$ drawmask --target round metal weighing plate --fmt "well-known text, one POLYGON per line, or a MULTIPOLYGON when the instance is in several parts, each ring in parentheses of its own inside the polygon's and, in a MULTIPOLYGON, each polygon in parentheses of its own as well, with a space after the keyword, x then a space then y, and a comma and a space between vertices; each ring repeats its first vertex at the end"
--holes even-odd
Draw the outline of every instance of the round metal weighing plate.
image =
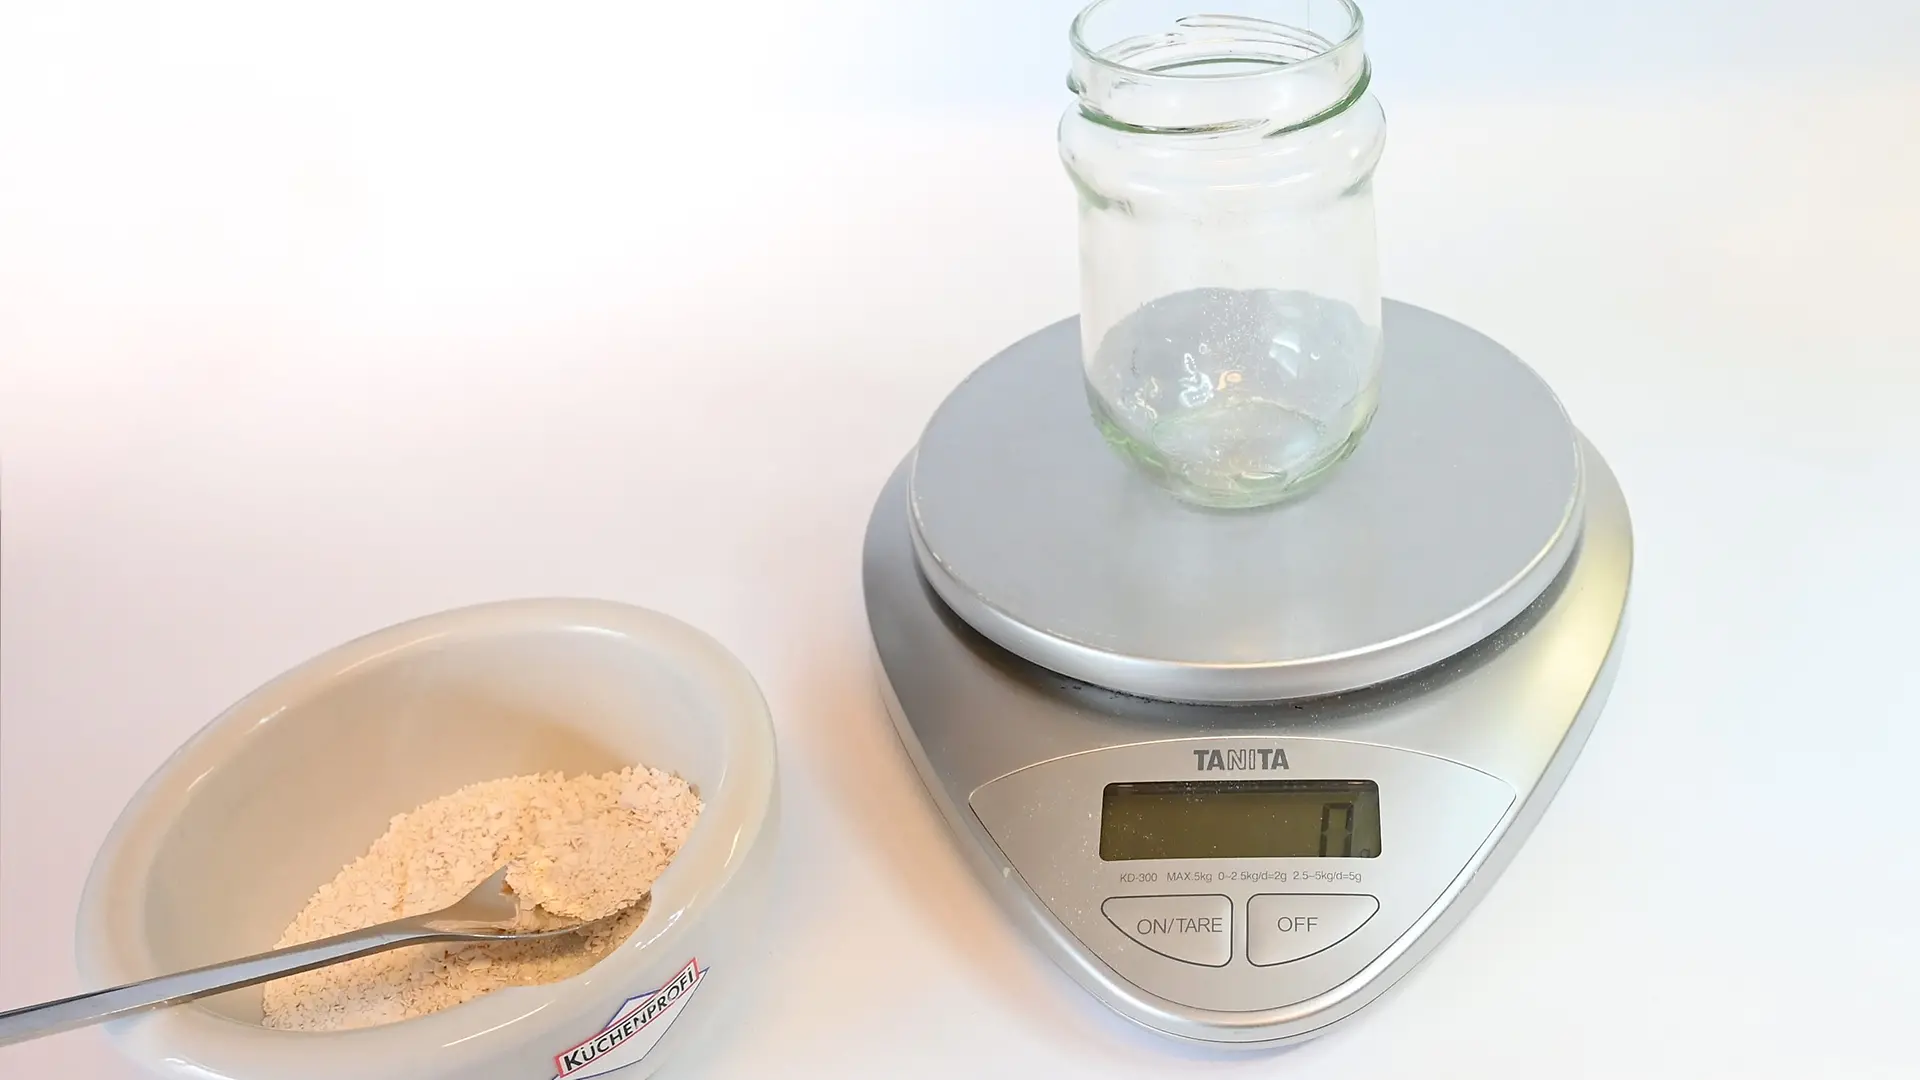
POLYGON ((1577 544, 1584 491, 1576 433, 1550 388, 1512 354, 1473 330, 1422 309, 1388 301, 1381 399, 1373 425, 1351 457, 1310 493, 1276 507, 1242 511, 1203 510, 1178 501, 1109 449, 1091 418, 1083 385, 1076 319, 1059 322, 1006 349, 961 383, 931 419, 914 457, 909 494, 911 525, 922 572, 949 607, 993 642, 1043 667, 1121 692, 1184 702, 1245 702, 1325 695, 1383 682, 1438 662, 1480 641, 1524 610, 1554 580, 1577 544))

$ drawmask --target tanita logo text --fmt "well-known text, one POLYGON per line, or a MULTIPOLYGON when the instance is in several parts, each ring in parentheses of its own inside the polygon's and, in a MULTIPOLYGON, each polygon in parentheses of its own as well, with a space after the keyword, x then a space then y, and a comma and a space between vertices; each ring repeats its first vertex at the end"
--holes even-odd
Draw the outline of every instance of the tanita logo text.
POLYGON ((656 990, 627 999, 599 1033, 555 1056, 556 1080, 583 1080, 604 1075, 639 1061, 659 1040, 678 1015, 706 973, 696 960, 691 960, 667 984, 656 990))
POLYGON ((1253 771, 1270 772, 1290 769, 1285 749, 1266 746, 1240 749, 1196 749, 1191 751, 1196 761, 1196 771, 1253 771))

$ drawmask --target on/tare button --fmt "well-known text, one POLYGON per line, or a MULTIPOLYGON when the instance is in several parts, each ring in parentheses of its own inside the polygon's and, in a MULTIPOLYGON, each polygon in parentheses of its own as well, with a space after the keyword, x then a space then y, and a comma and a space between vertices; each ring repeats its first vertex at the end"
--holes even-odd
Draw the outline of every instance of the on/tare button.
POLYGON ((1109 921, 1139 944, 1161 955, 1190 964, 1218 967, 1227 965, 1232 955, 1232 904, 1225 895, 1116 896, 1103 902, 1102 911, 1109 921))
POLYGON ((1253 896, 1248 903, 1247 957, 1255 966, 1271 966, 1295 961, 1332 947, 1361 928, 1380 908, 1376 898, 1369 895, 1339 894, 1263 894, 1253 896))

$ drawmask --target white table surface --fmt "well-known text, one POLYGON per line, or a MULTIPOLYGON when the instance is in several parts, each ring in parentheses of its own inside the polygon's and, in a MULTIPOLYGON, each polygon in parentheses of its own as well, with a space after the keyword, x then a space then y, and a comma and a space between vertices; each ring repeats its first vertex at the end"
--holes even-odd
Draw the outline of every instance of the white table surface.
MULTIPOLYGON (((0 1007, 76 991, 69 937, 91 852, 132 790, 201 722, 287 665, 367 629, 465 602, 535 593, 608 596, 676 613, 724 639, 756 672, 777 714, 786 784, 779 936, 735 1038, 681 1059, 676 1077, 1050 1076, 1911 1077, 1920 995, 1920 675, 1920 424, 1920 77, 1898 71, 1920 42, 1909 12, 1861 0, 1824 27, 1854 50, 1796 49, 1792 5, 1760 5, 1738 33, 1650 51, 1657 69, 1624 76, 1606 54, 1642 33, 1628 18, 1548 33, 1565 65, 1518 52, 1508 87, 1496 51, 1449 84, 1447 57, 1525 38, 1524 5, 1491 4, 1439 22, 1404 3, 1374 5, 1392 134, 1378 185, 1388 292, 1480 326, 1542 369, 1622 478, 1640 545, 1627 657, 1609 709, 1534 839, 1465 926, 1397 991, 1339 1033, 1276 1057, 1221 1058, 1156 1041, 1108 1015, 1017 939, 966 872, 902 753, 875 693, 857 582, 859 541, 871 497, 945 390, 988 354, 1075 306, 1072 198, 1053 157, 1061 4, 918 15, 856 2, 872 23, 771 8, 718 67, 638 33, 659 12, 529 17, 255 5, 15 10, 0 52, 0 1007), (1005 77, 977 77, 999 41, 1012 42, 1005 77)), ((0 1050, 0 1077, 131 1077, 93 1031, 0 1050)))

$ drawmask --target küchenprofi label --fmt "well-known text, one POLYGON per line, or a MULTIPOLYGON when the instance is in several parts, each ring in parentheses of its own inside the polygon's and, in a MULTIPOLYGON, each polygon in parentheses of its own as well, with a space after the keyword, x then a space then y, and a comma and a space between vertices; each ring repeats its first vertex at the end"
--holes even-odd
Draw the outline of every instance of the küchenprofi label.
POLYGON ((556 1080, 584 1080, 605 1075, 638 1062, 655 1046, 678 1016, 707 972, 696 959, 691 960, 668 982, 660 988, 627 999, 598 1034, 555 1056, 556 1080))

